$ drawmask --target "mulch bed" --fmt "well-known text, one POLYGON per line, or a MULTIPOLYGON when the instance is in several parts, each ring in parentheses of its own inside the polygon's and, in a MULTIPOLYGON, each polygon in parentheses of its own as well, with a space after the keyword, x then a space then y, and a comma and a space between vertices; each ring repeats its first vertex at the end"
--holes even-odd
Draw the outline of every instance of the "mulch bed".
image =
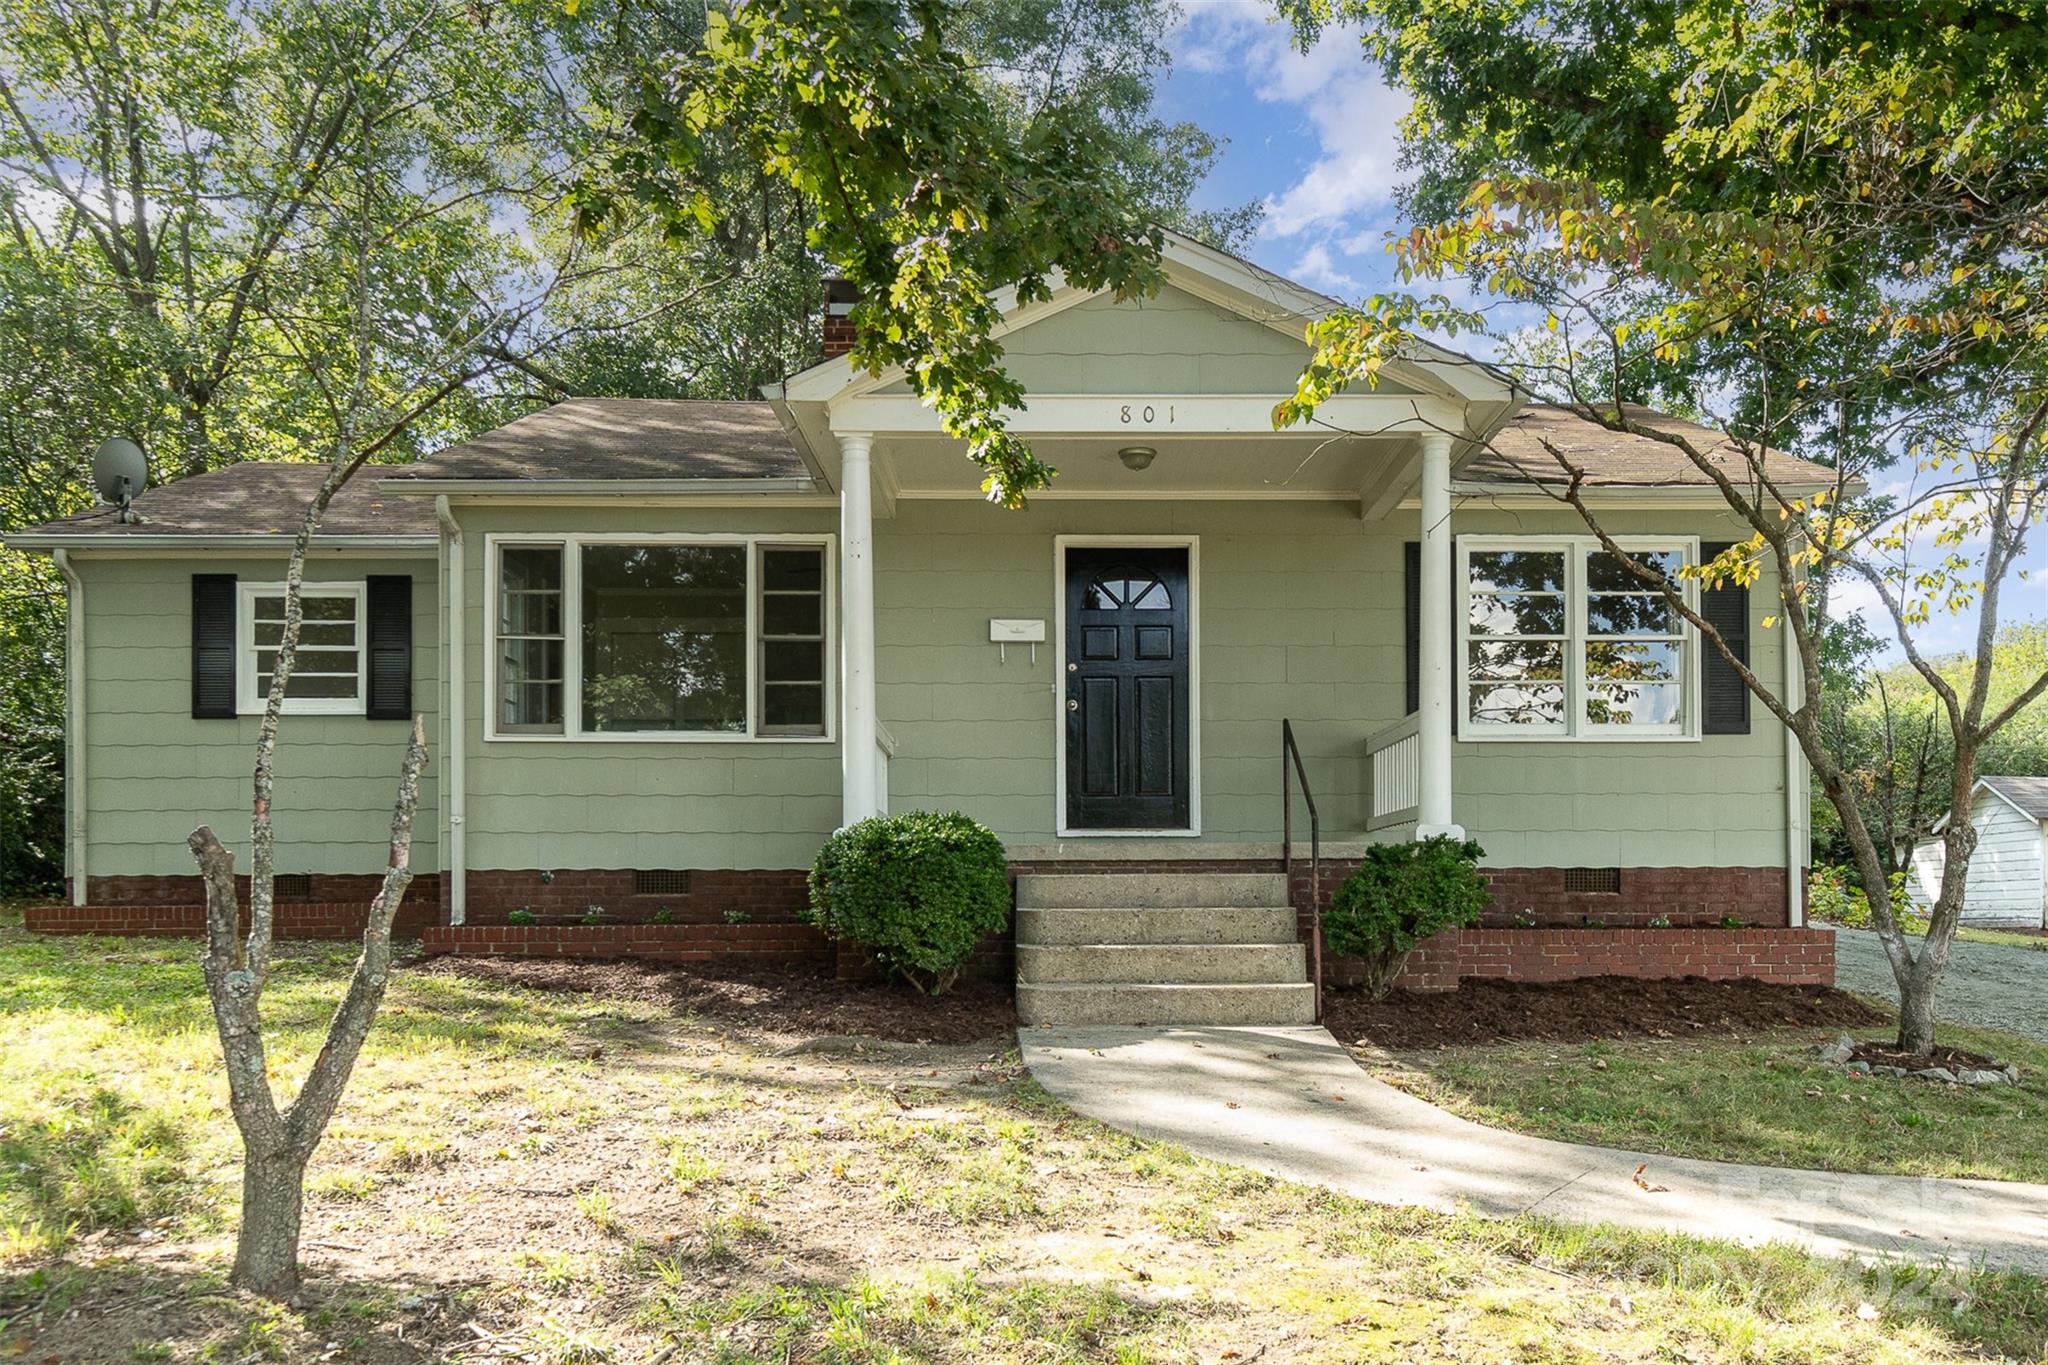
POLYGON ((1329 992, 1325 998, 1326 1024, 1341 1043, 1367 1043, 1395 1049, 1543 1040, 1563 1042, 1748 1033, 1788 1027, 1859 1028, 1890 1023, 1889 1016, 1846 993, 1828 987, 1777 985, 1747 980, 1714 981, 1696 977, 1660 980, 1597 976, 1559 984, 1467 979, 1451 992, 1393 992, 1377 1003, 1358 992, 1329 992))
POLYGON ((555 959, 507 959, 442 956, 419 961, 411 969, 423 974, 454 976, 522 987, 652 1003, 674 1011, 722 1020, 770 1033, 811 1037, 834 1034, 864 1036, 899 1042, 957 1044, 993 1038, 1012 1032, 1016 1025, 1013 991, 1007 982, 962 981, 944 996, 926 997, 905 986, 888 983, 844 982, 822 975, 764 970, 702 968, 629 961, 592 962, 555 959))

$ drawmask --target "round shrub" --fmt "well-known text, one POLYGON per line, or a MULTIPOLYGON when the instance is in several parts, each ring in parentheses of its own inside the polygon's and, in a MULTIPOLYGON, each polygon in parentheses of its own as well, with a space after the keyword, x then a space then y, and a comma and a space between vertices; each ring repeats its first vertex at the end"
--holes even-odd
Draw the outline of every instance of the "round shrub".
POLYGON ((959 813, 913 812, 868 818, 837 832, 825 843, 809 875, 810 918, 827 936, 861 944, 883 967, 929 995, 949 990, 977 942, 1007 926, 1011 903, 1005 854, 1000 840, 987 827, 959 813))
POLYGON ((1476 923, 1486 903, 1486 884, 1476 865, 1484 850, 1476 843, 1437 836, 1419 841, 1369 847, 1361 866, 1337 888, 1323 920, 1325 937, 1332 951, 1362 959, 1365 970, 1364 986, 1374 999, 1384 997, 1415 944, 1439 932, 1476 923))

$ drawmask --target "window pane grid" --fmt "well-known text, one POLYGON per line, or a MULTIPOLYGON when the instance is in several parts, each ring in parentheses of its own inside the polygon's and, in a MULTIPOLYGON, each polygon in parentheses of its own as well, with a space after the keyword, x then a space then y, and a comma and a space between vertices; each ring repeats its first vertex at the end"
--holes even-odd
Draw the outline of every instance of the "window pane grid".
POLYGON ((495 732, 510 736, 746 739, 751 736, 820 737, 828 734, 830 646, 827 546, 763 539, 625 541, 569 535, 549 544, 500 547, 491 645, 498 705, 495 732))
MULTIPOLYGON (((1685 638, 1682 625, 1659 590, 1643 582, 1619 558, 1601 549, 1588 549, 1581 564, 1586 591, 1583 643, 1579 652, 1582 683, 1581 722, 1589 732, 1677 732, 1684 727, 1685 638)), ((1629 557, 1675 581, 1685 558, 1682 550, 1668 547, 1643 547, 1628 551, 1629 557)))
POLYGON ((563 550, 559 545, 506 547, 501 553, 498 613, 498 703, 500 728, 512 732, 559 733, 563 730, 566 644, 563 616, 563 550))
POLYGON ((1512 728, 1543 732, 1563 727, 1565 715, 1565 672, 1568 605, 1563 552, 1545 547, 1522 550, 1470 552, 1468 560, 1468 605, 1466 615, 1466 721, 1483 728, 1512 728))
POLYGON ((820 547, 763 547, 761 554, 760 616, 758 626, 758 656, 761 682, 757 733, 773 735, 822 735, 825 731, 825 697, 826 639, 824 627, 824 555, 820 547))
MULTIPOLYGON (((1688 628, 1657 588, 1638 578, 1621 559, 1586 541, 1567 539, 1498 546, 1467 541, 1462 554, 1466 600, 1460 660, 1466 720, 1476 731, 1552 736, 1618 734, 1680 734, 1688 732, 1690 651, 1688 628)), ((1625 554, 1676 583, 1689 555, 1686 548, 1670 545, 1623 546, 1625 554)))
MULTIPOLYGON (((300 627, 292 674, 286 688, 286 702, 315 703, 311 709, 341 711, 361 697, 361 650, 359 636, 359 600, 356 593, 301 588, 300 627)), ((244 642, 250 704, 267 701, 285 625, 286 600, 282 590, 258 589, 246 596, 248 627, 244 642)))

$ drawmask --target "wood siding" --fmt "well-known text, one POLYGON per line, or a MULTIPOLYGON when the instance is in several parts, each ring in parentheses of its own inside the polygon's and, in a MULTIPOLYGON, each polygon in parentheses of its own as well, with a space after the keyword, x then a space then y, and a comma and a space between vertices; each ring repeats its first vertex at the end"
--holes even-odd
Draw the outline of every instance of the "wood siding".
MULTIPOLYGON (((1971 860, 1965 893, 1963 922, 2035 925, 2044 924, 2044 841, 2042 825, 1990 791, 1978 790, 1971 815, 1979 833, 1979 845, 1971 860)), ((1914 875, 1908 878, 1909 891, 1915 904, 1925 908, 1938 893, 1945 860, 1943 847, 1937 839, 1916 849, 1914 875)))
MULTIPOLYGON (((85 553, 72 560, 87 590, 86 641, 88 728, 89 869, 92 875, 190 875, 196 870, 184 840, 199 823, 210 823, 246 871, 251 774, 259 716, 196 719, 191 715, 191 573, 234 573, 243 583, 282 581, 286 562, 268 557, 97 558, 85 553)), ((363 715, 286 715, 279 731, 275 809, 280 872, 376 873, 385 863, 391 807, 405 743, 404 722, 367 720, 363 715)), ((415 703, 438 697, 438 610, 433 559, 320 558, 308 566, 308 582, 361 582, 370 574, 413 575, 415 703)), ((431 765, 425 775, 412 864, 421 874, 438 871, 437 774, 431 765)))

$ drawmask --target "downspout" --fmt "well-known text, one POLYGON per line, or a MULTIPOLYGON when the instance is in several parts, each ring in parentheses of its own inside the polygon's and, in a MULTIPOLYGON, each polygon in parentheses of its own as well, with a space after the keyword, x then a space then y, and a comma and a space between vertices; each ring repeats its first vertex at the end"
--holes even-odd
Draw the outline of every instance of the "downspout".
POLYGON ((52 549, 52 559, 67 585, 66 673, 65 795, 72 905, 88 905, 88 787, 86 770, 85 643, 84 622, 85 588, 63 548, 52 549))
POLYGON ((448 922, 452 925, 464 924, 466 913, 466 707, 464 620, 464 538, 445 494, 435 498, 436 515, 445 538, 447 583, 444 599, 444 638, 448 652, 446 721, 442 738, 449 817, 447 863, 449 874, 448 922))
MULTIPOLYGON (((1783 727, 1785 743, 1786 857, 1787 889, 1787 926, 1797 928, 1806 924, 1804 871, 1810 852, 1808 827, 1811 815, 1807 765, 1796 737, 1789 726, 1783 727)), ((1784 702, 1788 710, 1795 711, 1804 704, 1804 685, 1799 653, 1788 626, 1783 643, 1784 702)))

